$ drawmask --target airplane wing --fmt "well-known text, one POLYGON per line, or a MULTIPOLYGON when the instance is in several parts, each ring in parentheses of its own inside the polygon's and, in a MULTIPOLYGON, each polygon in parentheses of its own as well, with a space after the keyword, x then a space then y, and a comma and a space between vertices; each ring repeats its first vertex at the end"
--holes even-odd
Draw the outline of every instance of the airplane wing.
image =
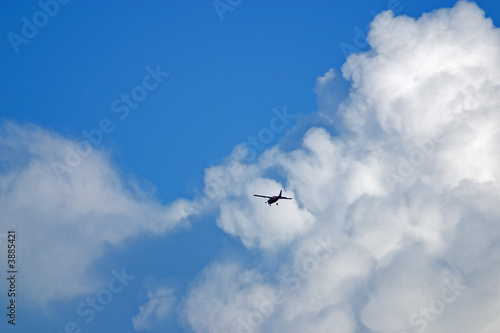
POLYGON ((257 197, 268 198, 268 199, 272 197, 269 196, 257 195, 253 195, 257 197))
POLYGON ((284 197, 280 197, 280 199, 291 199, 293 198, 284 197))

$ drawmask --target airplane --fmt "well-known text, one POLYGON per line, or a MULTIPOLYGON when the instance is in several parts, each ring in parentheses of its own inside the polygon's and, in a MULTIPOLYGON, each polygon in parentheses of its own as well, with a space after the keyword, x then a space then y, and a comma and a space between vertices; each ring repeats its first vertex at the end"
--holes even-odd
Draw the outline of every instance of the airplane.
POLYGON ((291 200, 293 198, 283 197, 282 194, 282 190, 281 190, 278 196, 269 196, 259 195, 255 195, 253 196, 266 198, 269 199, 265 202, 270 206, 274 203, 276 203, 277 206, 278 204, 278 202, 277 201, 281 199, 289 199, 291 200))

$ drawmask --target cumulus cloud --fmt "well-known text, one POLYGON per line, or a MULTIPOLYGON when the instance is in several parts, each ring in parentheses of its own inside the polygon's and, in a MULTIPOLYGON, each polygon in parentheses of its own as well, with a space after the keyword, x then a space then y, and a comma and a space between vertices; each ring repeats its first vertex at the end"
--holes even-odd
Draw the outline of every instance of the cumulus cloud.
POLYGON ((95 290, 100 282, 89 278, 87 270, 103 253, 105 244, 115 245, 140 233, 163 233, 196 213, 212 213, 219 228, 240 240, 254 257, 250 262, 214 258, 180 301, 169 287, 153 289, 132 320, 135 330, 146 330, 161 324, 176 304, 182 304, 183 317, 195 332, 449 332, 495 332, 499 330, 500 293, 497 286, 500 273, 500 112, 500 31, 476 4, 460 0, 453 8, 436 10, 417 19, 385 12, 373 19, 368 37, 370 51, 349 56, 342 69, 342 76, 351 83, 348 96, 340 103, 337 87, 338 75, 331 70, 317 80, 318 112, 326 125, 310 128, 296 149, 269 148, 249 163, 245 145, 238 146, 223 164, 206 169, 204 194, 192 201, 178 200, 167 206, 160 205, 147 190, 118 174, 106 154, 99 150, 88 154, 79 162, 72 154, 85 149, 81 144, 34 126, 4 123, 0 133, 0 214, 5 221, 13 221, 23 240, 25 292, 39 303, 95 290), (294 199, 272 208, 252 194, 275 194, 281 189, 294 199))
POLYGON ((147 303, 139 307, 139 312, 136 316, 132 317, 133 328, 138 331, 144 331, 152 328, 160 323, 172 313, 176 300, 173 289, 165 288, 160 288, 154 291, 149 291, 147 295, 148 299, 147 303))
POLYGON ((239 238, 247 248, 261 250, 263 259, 249 267, 237 262, 215 262, 207 268, 187 296, 185 311, 188 321, 196 332, 312 332, 492 332, 500 329, 496 313, 500 306, 500 293, 496 281, 500 272, 500 211, 499 207, 500 191, 500 31, 476 4, 460 0, 453 8, 440 9, 416 19, 386 11, 375 18, 368 33, 369 52, 351 55, 341 70, 351 85, 349 96, 338 106, 333 81, 335 75, 332 70, 317 80, 319 112, 335 124, 338 135, 331 134, 328 126, 311 128, 303 138, 302 146, 290 151, 282 151, 279 146, 268 149, 253 164, 245 164, 240 156, 232 156, 227 163, 207 170, 206 187, 217 188, 217 223, 223 230, 239 238), (258 191, 272 192, 282 188, 295 199, 271 210, 249 196, 258 191))
POLYGON ((91 264, 103 255, 105 245, 117 245, 127 238, 143 233, 161 233, 174 227, 193 211, 192 205, 180 199, 166 208, 158 203, 149 190, 142 190, 138 184, 119 175, 104 152, 74 141, 33 125, 19 125, 6 121, 0 128, 0 213, 4 226, 16 230, 22 244, 17 252, 22 259, 23 290, 34 302, 42 305, 56 298, 69 298, 78 294, 94 291, 104 282, 93 278, 88 272, 91 264))
MULTIPOLYGON (((191 290, 185 306, 189 322, 195 331, 208 332, 217 332, 234 331, 237 326, 244 327, 248 325, 245 321, 248 316, 252 316, 253 310, 251 304, 256 304, 267 297, 272 290, 269 284, 265 282, 263 276, 255 270, 244 268, 236 262, 223 262, 221 263, 215 263, 209 267, 207 267, 200 280, 191 290), (202 313, 205 315, 200 317, 198 313, 202 313)), ((258 317, 254 319, 258 321, 262 318, 258 317)))

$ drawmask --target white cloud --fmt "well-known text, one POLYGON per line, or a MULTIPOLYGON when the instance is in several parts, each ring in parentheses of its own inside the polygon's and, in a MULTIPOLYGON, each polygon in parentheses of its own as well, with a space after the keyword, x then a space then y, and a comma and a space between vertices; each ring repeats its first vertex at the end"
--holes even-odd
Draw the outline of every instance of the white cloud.
MULTIPOLYGON (((474 3, 460 1, 452 9, 442 9, 415 19, 386 12, 374 18, 368 38, 372 50, 348 58, 341 71, 351 85, 349 97, 339 106, 333 70, 317 80, 316 90, 321 117, 330 119, 324 127, 310 128, 297 149, 284 151, 278 146, 267 149, 254 163, 244 163, 244 147, 240 145, 224 164, 206 169, 204 198, 190 202, 179 199, 166 208, 118 174, 104 153, 96 151, 84 158, 79 166, 59 180, 52 167, 52 161, 65 161, 68 147, 76 151, 77 143, 36 127, 4 124, 1 132, 0 216, 15 225, 24 244, 20 254, 25 260, 25 291, 40 303, 97 289, 99 283, 85 274, 92 263, 103 254, 104 244, 117 244, 141 232, 162 233, 195 214, 214 211, 218 227, 241 240, 244 246, 257 255, 249 266, 235 260, 214 260, 191 286, 181 303, 187 323, 197 332, 329 332, 495 332, 499 330, 500 291, 497 282, 500 271, 500 153, 500 32, 474 3), (270 208, 252 194, 273 194, 281 189, 294 199, 270 208), (340 134, 333 135, 327 131, 332 121, 340 134)), ((137 330, 151 329, 172 312, 176 298, 167 286, 150 293, 132 322, 137 330)))
POLYGON ((264 319, 274 314, 275 306, 272 300, 280 300, 281 294, 265 281, 263 275, 252 269, 244 269, 240 264, 230 261, 216 263, 206 268, 200 279, 189 292, 185 307, 187 318, 194 330, 198 332, 226 332, 251 330, 262 325, 264 319))
POLYGON ((263 259, 246 268, 242 263, 214 263, 207 269, 187 297, 186 317, 195 331, 309 332, 313 331, 360 332, 492 332, 500 329, 495 310, 500 308, 500 290, 494 281, 500 274, 500 211, 498 207, 500 188, 500 32, 475 4, 462 1, 449 9, 440 9, 416 19, 385 12, 375 18, 368 36, 371 50, 348 58, 342 70, 344 77, 352 83, 349 98, 337 108, 333 70, 318 79, 316 90, 320 112, 334 122, 341 135, 333 136, 325 128, 311 128, 306 134, 300 147, 287 153, 275 146, 265 151, 255 163, 248 165, 233 157, 227 164, 208 170, 207 177, 224 178, 223 195, 218 197, 218 224, 225 231, 240 238, 247 248, 262 249, 263 259), (257 206, 250 196, 257 191, 272 193, 283 187, 295 199, 272 209, 257 206), (316 239, 327 236, 336 243, 331 252, 321 252, 316 239), (234 161, 238 168, 228 168, 234 161))
POLYGON ((139 307, 139 312, 136 316, 132 317, 133 328, 138 331, 142 331, 150 329, 159 324, 172 313, 176 300, 173 289, 164 288, 160 288, 154 291, 149 291, 147 295, 148 296, 148 300, 146 304, 139 307))
MULTIPOLYGON (((124 179, 115 170, 105 153, 95 150, 86 156, 81 157, 81 163, 72 164, 76 159, 69 159, 71 168, 66 165, 69 151, 78 152, 78 143, 32 125, 22 126, 7 122, 0 127, 0 156, 2 168, 0 175, 0 214, 3 228, 16 228, 18 237, 20 264, 23 275, 23 290, 34 302, 42 305, 56 298, 69 298, 81 293, 94 292, 106 282, 95 279, 87 272, 91 264, 103 254, 105 244, 117 245, 127 238, 143 233, 161 233, 172 228, 193 211, 192 205, 187 202, 180 200, 167 207, 160 205, 149 192, 141 190, 136 183, 124 179), (55 162, 68 168, 58 173, 54 168, 55 162)), ((0 262, 6 263, 3 255, 0 262)))

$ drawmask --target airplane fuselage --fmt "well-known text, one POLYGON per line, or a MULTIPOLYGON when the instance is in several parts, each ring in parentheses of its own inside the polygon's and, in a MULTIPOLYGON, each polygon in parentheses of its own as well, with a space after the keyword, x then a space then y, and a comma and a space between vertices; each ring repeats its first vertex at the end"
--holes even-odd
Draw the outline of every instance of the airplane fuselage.
POLYGON ((273 196, 266 202, 270 205, 278 201, 279 199, 279 197, 277 196, 273 196))
POLYGON ((270 206, 274 203, 276 203, 277 206, 278 204, 278 200, 282 199, 286 199, 290 200, 293 198, 283 197, 282 194, 282 190, 281 190, 278 196, 267 196, 258 194, 254 194, 254 196, 269 199, 265 202, 270 206))

